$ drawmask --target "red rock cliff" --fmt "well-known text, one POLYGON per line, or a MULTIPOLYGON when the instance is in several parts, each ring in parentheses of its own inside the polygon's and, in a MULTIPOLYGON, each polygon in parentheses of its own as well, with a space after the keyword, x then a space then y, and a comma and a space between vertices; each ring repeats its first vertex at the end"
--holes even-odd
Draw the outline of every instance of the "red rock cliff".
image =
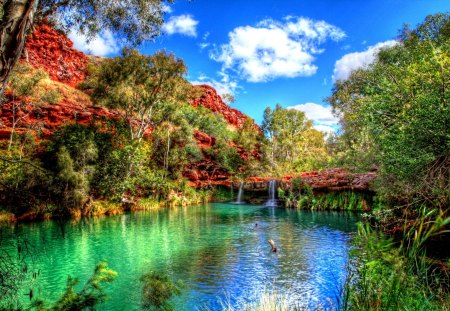
POLYGON ((74 87, 81 81, 85 80, 87 73, 88 56, 73 48, 73 42, 62 33, 54 29, 46 24, 36 26, 34 33, 27 38, 22 59, 27 60, 33 67, 42 68, 47 72, 53 80, 67 84, 74 87))
POLYGON ((237 110, 228 106, 222 99, 215 89, 208 85, 201 85, 197 86, 203 90, 203 94, 196 100, 192 103, 194 107, 203 106, 215 112, 222 114, 227 122, 237 127, 241 126, 248 116, 237 110))

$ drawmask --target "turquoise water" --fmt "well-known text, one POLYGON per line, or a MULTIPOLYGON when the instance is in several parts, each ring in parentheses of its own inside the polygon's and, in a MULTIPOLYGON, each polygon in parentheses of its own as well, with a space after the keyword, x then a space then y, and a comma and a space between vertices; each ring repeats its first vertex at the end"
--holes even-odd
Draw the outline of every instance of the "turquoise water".
MULTIPOLYGON (((147 271, 165 272, 174 280, 181 280, 185 286, 181 295, 172 300, 177 310, 194 310, 207 307, 212 310, 218 310, 221 301, 235 304, 242 299, 249 301, 259 292, 276 289, 278 293, 287 294, 292 303, 300 303, 314 308, 319 305, 326 308, 336 307, 339 294, 346 276, 346 267, 352 237, 355 233, 358 216, 350 213, 328 212, 312 212, 260 206, 221 204, 212 204, 205 206, 194 206, 149 212, 143 212, 61 223, 50 221, 39 223, 18 225, 14 230, 15 234, 28 239, 34 250, 35 256, 34 269, 40 269, 41 274, 34 286, 37 296, 48 301, 54 301, 64 290, 68 275, 79 277, 81 285, 87 280, 98 262, 107 261, 110 268, 118 272, 118 278, 106 288, 110 298, 99 310, 139 310, 141 285, 138 279, 147 271), (279 251, 273 254, 267 239, 274 239, 279 251)), ((13 228, 6 231, 6 239, 12 235, 13 228)))

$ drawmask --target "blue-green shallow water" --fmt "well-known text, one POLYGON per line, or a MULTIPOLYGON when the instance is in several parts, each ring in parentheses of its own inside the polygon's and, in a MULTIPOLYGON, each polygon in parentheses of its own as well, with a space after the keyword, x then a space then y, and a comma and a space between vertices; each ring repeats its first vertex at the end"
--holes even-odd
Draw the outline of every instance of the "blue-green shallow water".
MULTIPOLYGON (((14 231, 19 235, 27 238, 34 247, 37 257, 35 268, 42 271, 37 284, 37 296, 51 302, 63 292, 68 275, 79 277, 81 285, 88 279, 98 261, 107 261, 111 269, 118 271, 118 278, 107 288, 110 298, 99 310, 140 310, 140 275, 151 270, 166 272, 172 279, 184 281, 185 287, 182 294, 173 300, 176 310, 194 310, 207 306, 212 310, 219 309, 220 301, 236 302, 236 300, 254 296, 255 292, 276 288, 278 293, 287 293, 292 302, 302 301, 313 308, 319 304, 326 308, 336 307, 336 301, 346 276, 346 267, 352 237, 356 230, 357 214, 333 212, 313 212, 249 205, 212 204, 205 206, 194 206, 147 212, 142 212, 102 218, 87 219, 62 225, 52 221, 19 225, 14 231), (272 253, 267 239, 273 239, 278 247, 278 253, 272 253)), ((5 236, 13 234, 11 229, 5 236)))

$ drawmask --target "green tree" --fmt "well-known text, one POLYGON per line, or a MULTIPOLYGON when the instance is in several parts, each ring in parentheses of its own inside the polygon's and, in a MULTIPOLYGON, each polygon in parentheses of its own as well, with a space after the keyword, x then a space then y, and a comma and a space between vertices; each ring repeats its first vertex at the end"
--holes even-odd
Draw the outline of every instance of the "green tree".
POLYGON ((93 86, 93 99, 98 103, 122 111, 122 116, 129 127, 131 141, 140 143, 146 132, 153 124, 153 114, 166 103, 182 101, 188 98, 191 87, 183 77, 186 73, 186 68, 184 62, 170 53, 160 51, 150 56, 141 55, 137 50, 124 49, 121 56, 105 60, 98 69, 93 71, 87 83, 93 86))
POLYGON ((93 274, 82 288, 77 292, 75 287, 79 282, 79 278, 73 278, 69 276, 67 281, 66 290, 54 305, 50 307, 46 307, 44 301, 38 300, 33 303, 33 307, 39 311, 60 311, 95 310, 97 305, 104 302, 108 297, 102 286, 103 283, 109 283, 113 281, 118 273, 110 269, 109 269, 106 262, 101 262, 96 267, 93 274))
POLYGON ((152 127, 157 126, 155 116, 163 110, 165 105, 177 103, 189 98, 192 87, 183 77, 186 72, 186 68, 184 62, 170 53, 161 51, 149 56, 142 55, 135 50, 123 49, 123 55, 104 61, 101 66, 91 72, 91 76, 85 85, 93 87, 93 99, 98 103, 117 110, 121 112, 123 120, 129 129, 129 142, 130 146, 127 160, 128 166, 126 178, 133 176, 134 158, 145 136, 152 127))
POLYGON ((450 147, 450 79, 450 14, 439 14, 428 17, 413 30, 406 26, 401 32, 398 45, 381 51, 376 60, 370 67, 353 72, 348 80, 337 82, 328 101, 341 117, 344 132, 343 137, 349 146, 353 145, 360 155, 371 154, 372 165, 381 165, 381 175, 379 193, 388 201, 409 205, 428 204, 444 207, 449 205, 450 147))
POLYGON ((262 127, 267 139, 265 143, 265 158, 273 175, 281 175, 298 171, 307 170, 317 168, 316 162, 322 159, 326 155, 324 143, 324 135, 320 132, 312 128, 313 124, 312 121, 308 120, 303 112, 293 109, 284 109, 278 103, 273 111, 269 107, 265 109, 262 127))
POLYGON ((183 113, 183 104, 167 103, 156 112, 154 118, 154 127, 151 135, 153 147, 153 156, 156 166, 163 168, 163 179, 169 176, 175 179, 179 177, 184 166, 189 162, 198 160, 201 156, 200 151, 193 136, 194 131, 192 126, 185 117, 183 113))
POLYGON ((143 284, 142 291, 142 308, 145 310, 164 310, 168 311, 174 309, 173 305, 169 302, 169 299, 181 293, 182 284, 179 282, 176 283, 170 280, 168 276, 164 274, 159 274, 153 271, 143 275, 140 280, 143 284))
POLYGON ((49 149, 55 150, 56 167, 51 167, 55 174, 54 189, 55 193, 60 199, 59 205, 64 208, 64 213, 73 209, 80 210, 88 200, 91 191, 91 182, 95 174, 98 161, 98 148, 95 139, 95 133, 84 127, 76 126, 71 126, 57 134, 49 149))
POLYGON ((238 128, 238 134, 235 140, 236 144, 240 146, 245 152, 250 153, 254 152, 258 146, 258 144, 261 140, 262 133, 259 128, 255 124, 252 118, 248 117, 243 123, 241 127, 238 128))
MULTIPOLYGON (((0 93, 2 98, 11 71, 15 65, 22 52, 26 37, 34 23, 48 19, 52 20, 59 28, 65 29, 74 28, 91 38, 102 30, 108 29, 118 34, 130 44, 137 45, 146 40, 152 39, 159 34, 159 29, 163 22, 164 11, 163 7, 164 1, 156 0, 132 1, 133 0, 121 1, 112 0, 108 1, 62 0, 27 0, 23 1, 13 0, 3 2, 0 14, 0 34, 2 38, 0 45, 0 83, 2 87, 0 93)), ((168 4, 173 1, 167 0, 168 4)))

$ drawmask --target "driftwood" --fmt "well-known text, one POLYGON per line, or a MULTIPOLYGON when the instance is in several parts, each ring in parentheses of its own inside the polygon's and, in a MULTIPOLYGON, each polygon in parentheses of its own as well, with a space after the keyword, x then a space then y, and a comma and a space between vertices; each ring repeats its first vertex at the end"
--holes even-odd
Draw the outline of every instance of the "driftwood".
POLYGON ((277 250, 277 248, 274 241, 271 239, 269 239, 268 242, 270 244, 272 248, 272 252, 276 252, 277 250))

